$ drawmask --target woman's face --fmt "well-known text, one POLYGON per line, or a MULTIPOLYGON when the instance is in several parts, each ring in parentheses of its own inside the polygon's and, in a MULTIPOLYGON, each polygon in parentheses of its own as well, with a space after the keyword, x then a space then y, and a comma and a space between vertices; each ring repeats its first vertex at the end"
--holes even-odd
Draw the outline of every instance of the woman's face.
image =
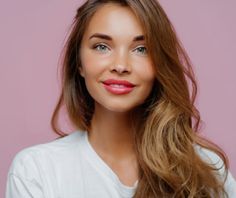
POLYGON ((127 112, 142 104, 149 94, 152 88, 155 76, 151 59, 147 51, 144 33, 142 26, 129 7, 123 7, 117 4, 113 4, 109 3, 98 9, 91 19, 84 34, 81 45, 80 54, 82 66, 80 69, 80 74, 84 77, 87 89, 90 94, 95 101, 95 112, 97 105, 108 110, 116 112, 127 112))

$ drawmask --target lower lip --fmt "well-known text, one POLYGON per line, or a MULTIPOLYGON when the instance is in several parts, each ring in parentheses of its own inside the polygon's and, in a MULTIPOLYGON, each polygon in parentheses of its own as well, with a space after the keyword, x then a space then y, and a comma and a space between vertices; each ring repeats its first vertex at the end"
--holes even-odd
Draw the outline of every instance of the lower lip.
POLYGON ((121 95, 123 94, 127 94, 131 92, 134 88, 135 87, 114 87, 110 85, 104 84, 103 84, 106 90, 112 93, 113 94, 121 95))

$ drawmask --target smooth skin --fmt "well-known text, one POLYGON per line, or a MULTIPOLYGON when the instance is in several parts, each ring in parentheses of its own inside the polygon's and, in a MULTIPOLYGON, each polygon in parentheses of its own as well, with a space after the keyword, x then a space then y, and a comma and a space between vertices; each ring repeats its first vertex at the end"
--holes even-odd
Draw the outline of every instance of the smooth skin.
POLYGON ((89 142, 97 153, 103 160, 117 175, 122 183, 128 186, 133 186, 138 179, 138 168, 133 146, 133 131, 130 125, 130 113, 138 106, 143 103, 150 93, 152 88, 155 76, 152 62, 149 56, 145 41, 143 28, 141 24, 130 8, 110 3, 99 8, 90 21, 83 37, 81 45, 80 54, 82 66, 79 73, 84 77, 87 89, 95 102, 95 111, 91 123, 91 128, 89 131, 89 142), (134 90, 127 94, 117 95, 106 90, 102 82, 108 79, 126 80, 134 84, 134 90))

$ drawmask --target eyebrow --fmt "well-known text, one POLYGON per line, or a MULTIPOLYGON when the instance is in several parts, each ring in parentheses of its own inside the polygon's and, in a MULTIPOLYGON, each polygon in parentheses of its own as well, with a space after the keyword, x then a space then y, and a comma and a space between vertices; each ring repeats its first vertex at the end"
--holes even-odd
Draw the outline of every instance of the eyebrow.
MULTIPOLYGON (((94 34, 88 38, 90 39, 95 38, 99 38, 111 41, 112 39, 112 37, 108 36, 110 35, 107 35, 100 33, 96 33, 94 34)), ((134 37, 133 41, 135 42, 136 41, 141 41, 145 40, 145 39, 144 35, 139 35, 135 37, 134 37)))

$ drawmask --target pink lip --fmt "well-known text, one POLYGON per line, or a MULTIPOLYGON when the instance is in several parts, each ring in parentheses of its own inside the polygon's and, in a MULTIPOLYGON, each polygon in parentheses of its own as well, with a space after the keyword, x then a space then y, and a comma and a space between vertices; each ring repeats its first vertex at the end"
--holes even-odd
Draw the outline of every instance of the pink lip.
POLYGON ((121 95, 121 94, 125 94, 129 93, 134 89, 135 85, 129 82, 130 81, 123 80, 107 79, 109 80, 103 81, 103 84, 106 90, 114 94, 121 95))

